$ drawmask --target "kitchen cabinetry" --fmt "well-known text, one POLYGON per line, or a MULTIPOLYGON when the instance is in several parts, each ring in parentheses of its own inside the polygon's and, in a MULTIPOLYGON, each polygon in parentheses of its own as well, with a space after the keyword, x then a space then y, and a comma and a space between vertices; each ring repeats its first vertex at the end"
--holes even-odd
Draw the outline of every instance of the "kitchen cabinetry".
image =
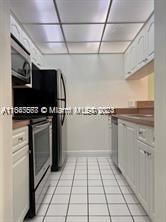
POLYGON ((125 174, 126 174, 125 171, 126 173, 126 168, 127 158, 125 149, 126 145, 126 126, 124 122, 118 121, 118 166, 122 173, 125 174))
POLYGON ((127 50, 124 55, 125 77, 127 79, 133 78, 138 79, 142 77, 142 75, 146 75, 153 71, 154 70, 151 70, 154 66, 146 67, 154 58, 154 15, 152 15, 148 22, 145 25, 136 38, 132 43, 127 50), (144 67, 145 67, 145 70, 141 70, 143 74, 137 72, 144 67))
POLYGON ((118 165, 122 173, 126 179, 140 201, 153 221, 154 215, 154 132, 153 128, 145 126, 139 125, 126 121, 118 120, 118 165))
POLYGON ((17 40, 21 42, 21 39, 22 31, 20 27, 16 21, 13 17, 14 16, 10 16, 10 31, 14 36, 17 40))
POLYGON ((144 207, 149 214, 153 217, 154 211, 154 152, 153 147, 150 146, 138 140, 137 139, 138 158, 138 170, 139 168, 138 175, 138 197, 144 207))
POLYGON ((146 39, 144 30, 142 30, 139 35, 137 39, 136 37, 136 46, 137 50, 136 55, 133 56, 136 57, 137 57, 136 66, 137 64, 137 69, 138 69, 144 66, 145 64, 145 41, 146 43, 145 39, 146 39))
POLYGON ((27 35, 22 31, 21 38, 21 42, 23 45, 27 50, 27 51, 31 53, 31 41, 27 35))
POLYGON ((136 156, 136 131, 135 126, 134 124, 123 121, 119 121, 118 124, 118 165, 120 169, 126 178, 133 190, 136 190, 136 160, 135 162, 136 156))
POLYGON ((126 138, 127 158, 127 175, 128 181, 131 187, 135 192, 136 188, 136 129, 134 124, 130 123, 131 124, 126 125, 126 138))
POLYGON ((29 209, 29 157, 28 136, 28 127, 24 127, 17 129, 13 130, 13 149, 12 147, 13 155, 12 153, 13 161, 13 213, 14 221, 17 222, 22 222, 29 209))
POLYGON ((148 22, 145 29, 146 31, 145 30, 146 36, 146 56, 147 62, 151 61, 154 57, 154 16, 152 16, 148 22))

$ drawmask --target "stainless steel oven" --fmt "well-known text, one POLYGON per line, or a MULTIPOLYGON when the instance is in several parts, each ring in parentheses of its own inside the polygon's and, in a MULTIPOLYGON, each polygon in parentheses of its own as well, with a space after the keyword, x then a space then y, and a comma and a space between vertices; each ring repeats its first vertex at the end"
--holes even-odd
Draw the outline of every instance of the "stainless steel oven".
POLYGON ((50 121, 45 118, 37 118, 39 119, 35 119, 31 120, 31 123, 29 128, 30 144, 30 208, 28 216, 32 217, 36 215, 39 208, 45 195, 49 185, 50 167, 50 150, 51 146, 50 135, 50 121))
POLYGON ((14 36, 11 36, 11 63, 12 73, 13 85, 22 85, 30 83, 31 73, 32 72, 31 67, 31 63, 30 54, 18 41, 14 36))
POLYGON ((34 171, 34 181, 35 187, 37 186, 43 176, 43 175, 47 169, 50 165, 50 124, 49 122, 46 122, 42 123, 38 123, 32 126, 32 130, 33 138, 32 137, 33 143, 33 153, 34 171))

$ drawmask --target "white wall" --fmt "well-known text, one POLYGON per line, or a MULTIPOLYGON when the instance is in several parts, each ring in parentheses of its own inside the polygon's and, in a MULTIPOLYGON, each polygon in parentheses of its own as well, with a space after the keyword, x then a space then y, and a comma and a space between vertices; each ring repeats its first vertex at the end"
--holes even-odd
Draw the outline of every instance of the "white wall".
MULTIPOLYGON (((12 170, 12 116, 3 116, 0 113, 0 221, 5 222, 13 222, 13 218, 12 215, 13 211, 12 200, 13 191, 12 170)), ((10 42, 9 19, 9 0, 0 0, 0 106, 11 106, 11 71, 10 42)))
MULTIPOLYGON (((140 100, 147 99, 148 94, 147 87, 147 80, 133 81, 128 82, 124 80, 123 71, 123 55, 51 55, 47 55, 45 58, 49 68, 60 68, 66 77, 67 83, 68 106, 101 106, 128 107, 128 100, 140 100)), ((76 150, 74 151, 83 150, 109 150, 108 123, 108 117, 76 116, 68 117, 68 150, 76 150)))

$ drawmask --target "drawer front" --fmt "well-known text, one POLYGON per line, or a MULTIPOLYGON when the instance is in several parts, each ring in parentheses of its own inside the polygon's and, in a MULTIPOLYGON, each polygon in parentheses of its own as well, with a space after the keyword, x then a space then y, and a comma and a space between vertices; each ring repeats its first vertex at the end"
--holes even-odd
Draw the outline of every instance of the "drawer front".
POLYGON ((137 135, 137 139, 151 146, 154 146, 154 141, 155 143, 154 139, 155 141, 154 134, 154 129, 152 127, 148 127, 140 125, 138 126, 137 135))
POLYGON ((15 152, 24 146, 28 144, 28 127, 24 127, 17 129, 13 130, 12 146, 13 147, 12 149, 13 153, 15 152))

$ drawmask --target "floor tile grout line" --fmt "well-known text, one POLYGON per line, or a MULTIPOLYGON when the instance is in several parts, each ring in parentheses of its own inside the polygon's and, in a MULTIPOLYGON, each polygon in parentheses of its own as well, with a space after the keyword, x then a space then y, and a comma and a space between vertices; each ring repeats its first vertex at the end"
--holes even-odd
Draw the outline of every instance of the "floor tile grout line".
POLYGON ((68 204, 65 218, 65 222, 67 222, 67 220, 69 209, 71 197, 73 188, 73 186, 75 178, 75 174, 77 166, 77 161, 79 160, 76 159, 74 170, 72 183, 70 192, 68 204))
MULTIPOLYGON (((127 207, 129 211, 132 218, 133 222, 135 221, 133 216, 131 212, 127 202, 123 193, 120 186, 113 170, 113 174, 115 177, 115 179, 117 183, 123 197, 127 207)), ((112 168, 107 158, 107 162, 108 162, 111 169, 112 169, 112 168)))
POLYGON ((111 216, 109 208, 109 206, 107 198, 105 189, 103 180, 101 172, 100 165, 98 159, 97 160, 99 170, 102 183, 105 197, 106 201, 107 209, 109 214, 110 220, 110 222, 112 222, 111 216))
MULTIPOLYGON (((50 206, 54 195, 57 188, 62 175, 64 168, 64 166, 61 172, 57 183, 55 187, 55 189, 49 202, 47 209, 43 218, 42 222, 44 222, 45 219, 47 215, 48 210, 50 206)), ((59 172, 58 170, 57 173, 59 172)))
MULTIPOLYGON (((115 179, 123 197, 125 201, 125 203, 130 213, 129 217, 130 215, 131 217, 133 222, 135 221, 134 218, 134 217, 143 216, 147 217, 149 215, 132 215, 132 214, 129 208, 129 204, 125 198, 125 193, 123 193, 117 177, 118 174, 113 170, 114 168, 116 172, 116 170, 115 166, 114 165, 112 166, 110 162, 109 163, 110 159, 106 158, 107 161, 109 166, 113 173, 115 179), (113 166, 113 169, 112 168, 113 166)), ((47 213, 52 201, 53 197, 54 196, 58 186, 59 182, 61 179, 64 170, 64 166, 60 174, 59 175, 59 179, 57 180, 57 184, 56 184, 54 192, 51 194, 52 196, 47 207, 46 213, 42 216, 41 214, 41 217, 43 217, 42 222, 44 222, 45 218, 47 217, 47 213)), ((74 166, 74 170, 72 182, 71 188, 69 196, 70 196, 69 199, 68 206, 65 218, 65 222, 66 222, 68 216, 68 212, 70 204, 71 194, 72 196, 73 185, 75 178, 75 173, 77 166, 77 159, 74 166)), ((107 203, 108 210, 109 214, 110 214, 109 207, 109 202, 108 204, 107 196, 105 190, 104 182, 102 176, 101 168, 100 163, 100 161, 96 158, 97 160, 99 171, 102 182, 103 185, 101 186, 103 187, 105 196, 107 203)), ((88 182, 89 184, 88 169, 88 158, 86 159, 87 173, 87 202, 88 212, 89 210, 89 189, 88 182)), ((87 214, 88 218, 88 222, 89 222, 90 218, 89 211, 87 214)), ((119 215, 119 217, 127 217, 127 215, 119 215)), ((110 215, 110 219, 112 222, 112 216, 110 215)), ((136 204, 136 205, 140 205, 143 206, 140 203, 136 204)), ((131 203, 131 205, 135 205, 135 204, 136 203, 131 203)), ((129 195, 129 193, 126 193, 126 195, 129 195)), ((52 215, 52 217, 57 217, 53 215, 52 215)), ((80 215, 82 218, 83 216, 82 214, 82 216, 80 215)), ((96 217, 98 216, 100 215, 96 215, 96 217)), ((122 205, 124 204, 122 203, 121 203, 122 205)), ((130 187, 129 184, 128 186, 130 187)), ((77 192, 76 195, 78 194, 77 192)), ((77 215, 72 215, 75 216, 77 215)), ((93 216, 95 216, 94 214, 93 216)), ((118 216, 117 214, 116 216, 118 216)))

